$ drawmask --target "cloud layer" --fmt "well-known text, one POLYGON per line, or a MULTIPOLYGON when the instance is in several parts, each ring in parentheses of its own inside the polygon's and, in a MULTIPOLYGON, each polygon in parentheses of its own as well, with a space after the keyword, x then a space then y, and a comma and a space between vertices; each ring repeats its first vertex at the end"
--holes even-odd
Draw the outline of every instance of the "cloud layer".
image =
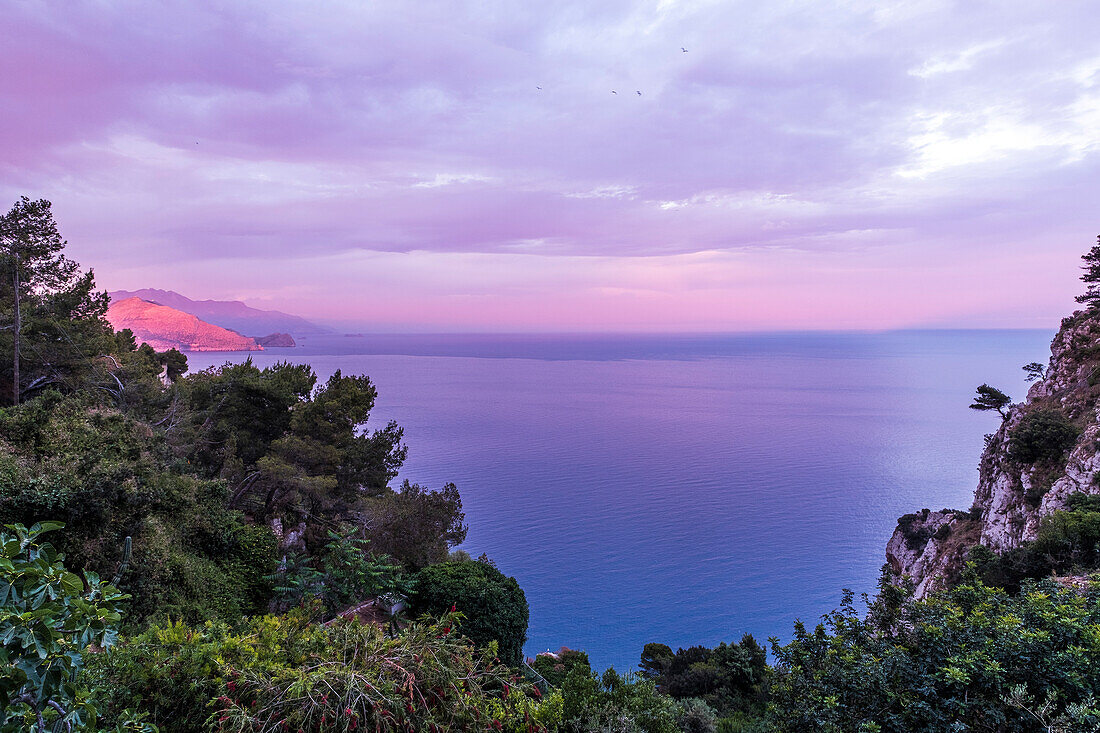
POLYGON ((1072 305, 1077 258, 1099 232, 1094 193, 1100 174, 1100 12, 1092 2, 660 2, 591 3, 15 2, 0 25, 0 195, 50 197, 75 254, 109 287, 168 287, 195 297, 244 297, 311 315, 385 328, 631 329, 874 328, 918 325, 1049 326, 1072 305))

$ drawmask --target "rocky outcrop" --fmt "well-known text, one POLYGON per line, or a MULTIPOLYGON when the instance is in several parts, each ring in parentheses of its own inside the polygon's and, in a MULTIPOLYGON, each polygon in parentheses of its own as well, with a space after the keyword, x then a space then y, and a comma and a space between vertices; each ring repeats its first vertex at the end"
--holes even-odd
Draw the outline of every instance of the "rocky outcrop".
POLYGON ((981 544, 1000 554, 1035 539, 1043 518, 1067 505, 1068 497, 1076 493, 1100 493, 1100 425, 1097 418, 1100 401, 1100 314, 1079 312, 1066 319, 1051 345, 1051 357, 1043 377, 1032 385, 1025 401, 1010 407, 1000 428, 989 437, 980 461, 978 485, 970 511, 947 510, 922 512, 902 517, 886 548, 887 563, 895 582, 906 575, 913 581, 918 597, 924 596, 961 568, 972 545, 981 544))
POLYGON ((922 597, 938 586, 940 579, 950 576, 958 570, 968 548, 977 543, 980 536, 978 523, 966 512, 946 509, 934 512, 926 508, 919 512, 902 517, 897 528, 887 544, 886 554, 888 566, 895 582, 906 576, 913 580, 917 597, 922 597))
POLYGON ((255 351, 263 348, 254 340, 229 330, 204 322, 194 316, 172 308, 138 298, 132 297, 112 304, 104 317, 116 331, 128 329, 133 333, 137 343, 147 343, 159 352, 174 348, 182 351, 255 351))
POLYGON ((296 343, 294 339, 290 334, 284 333, 274 333, 266 336, 256 337, 253 339, 263 347, 276 347, 280 348, 287 347, 295 347, 296 343))

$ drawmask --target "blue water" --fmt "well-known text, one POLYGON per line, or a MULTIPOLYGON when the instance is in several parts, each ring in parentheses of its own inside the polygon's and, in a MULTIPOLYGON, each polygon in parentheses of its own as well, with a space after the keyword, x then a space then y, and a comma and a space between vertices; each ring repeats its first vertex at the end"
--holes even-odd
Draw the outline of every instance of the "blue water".
MULTIPOLYGON (((1025 391, 1021 364, 1046 360, 1052 331, 926 331, 877 334, 797 334, 712 337, 652 336, 385 336, 311 338, 295 349, 275 349, 250 356, 260 367, 282 360, 310 362, 323 380, 335 370, 369 374, 380 392, 372 423, 396 419, 404 428, 410 456, 401 477, 435 488, 451 480, 460 487, 470 529, 464 548, 476 557, 484 551, 523 586, 531 607, 528 655, 563 645, 587 650, 596 667, 634 668, 646 641, 682 646, 740 639, 743 632, 789 639, 795 618, 811 623, 835 606, 842 587, 872 592, 897 516, 923 508, 970 507, 983 435, 996 427, 998 416, 966 409, 976 386, 986 381, 1021 399, 1025 391)), ((238 354, 190 354, 192 370, 248 357, 238 354)))

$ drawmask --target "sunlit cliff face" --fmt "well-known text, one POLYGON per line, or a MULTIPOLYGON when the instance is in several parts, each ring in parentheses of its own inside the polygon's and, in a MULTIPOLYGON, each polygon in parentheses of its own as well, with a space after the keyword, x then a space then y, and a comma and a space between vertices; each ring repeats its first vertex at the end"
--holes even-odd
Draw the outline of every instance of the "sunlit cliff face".
POLYGON ((929 326, 1053 326, 1069 304, 1075 259, 1096 237, 1091 194, 1099 177, 1100 65, 1093 34, 1100 11, 1091 3, 1004 3, 982 8, 938 2, 796 3, 636 2, 534 6, 376 4, 316 7, 239 2, 226 9, 119 2, 61 6, 22 4, 5 9, 0 100, 6 121, 0 132, 0 197, 49 197, 73 252, 109 288, 165 287, 199 298, 239 298, 317 318, 384 328, 707 330, 929 326))

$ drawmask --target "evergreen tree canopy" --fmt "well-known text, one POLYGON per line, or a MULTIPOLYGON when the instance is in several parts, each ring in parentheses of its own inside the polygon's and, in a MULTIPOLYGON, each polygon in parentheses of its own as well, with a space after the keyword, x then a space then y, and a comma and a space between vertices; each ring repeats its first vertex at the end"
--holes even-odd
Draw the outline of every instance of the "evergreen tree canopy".
POLYGON ((447 562, 425 568, 418 573, 415 583, 414 604, 419 612, 439 615, 453 608, 466 616, 459 630, 481 648, 493 641, 499 643, 499 658, 507 664, 518 665, 522 659, 522 649, 527 637, 529 610, 525 594, 513 577, 508 577, 487 563, 475 561, 457 563, 447 562))
POLYGON ((996 410, 1004 419, 1007 415, 1004 408, 1011 404, 1011 398, 1001 391, 987 384, 983 384, 976 388, 977 393, 973 403, 969 405, 970 409, 982 411, 996 410))
POLYGON ((50 387, 64 391, 74 391, 90 384, 106 385, 106 389, 117 392, 117 382, 105 373, 112 366, 106 358, 120 347, 113 331, 103 318, 109 304, 106 294, 95 292, 93 271, 81 272, 78 264, 62 254, 67 243, 59 233, 49 201, 21 198, 0 220, 0 361, 0 404, 10 404, 50 387))
POLYGON ((1076 297, 1076 301, 1085 305, 1087 309, 1093 309, 1100 305, 1100 236, 1097 236, 1097 243, 1082 257, 1084 274, 1081 276, 1081 280, 1086 283, 1086 292, 1076 297))

